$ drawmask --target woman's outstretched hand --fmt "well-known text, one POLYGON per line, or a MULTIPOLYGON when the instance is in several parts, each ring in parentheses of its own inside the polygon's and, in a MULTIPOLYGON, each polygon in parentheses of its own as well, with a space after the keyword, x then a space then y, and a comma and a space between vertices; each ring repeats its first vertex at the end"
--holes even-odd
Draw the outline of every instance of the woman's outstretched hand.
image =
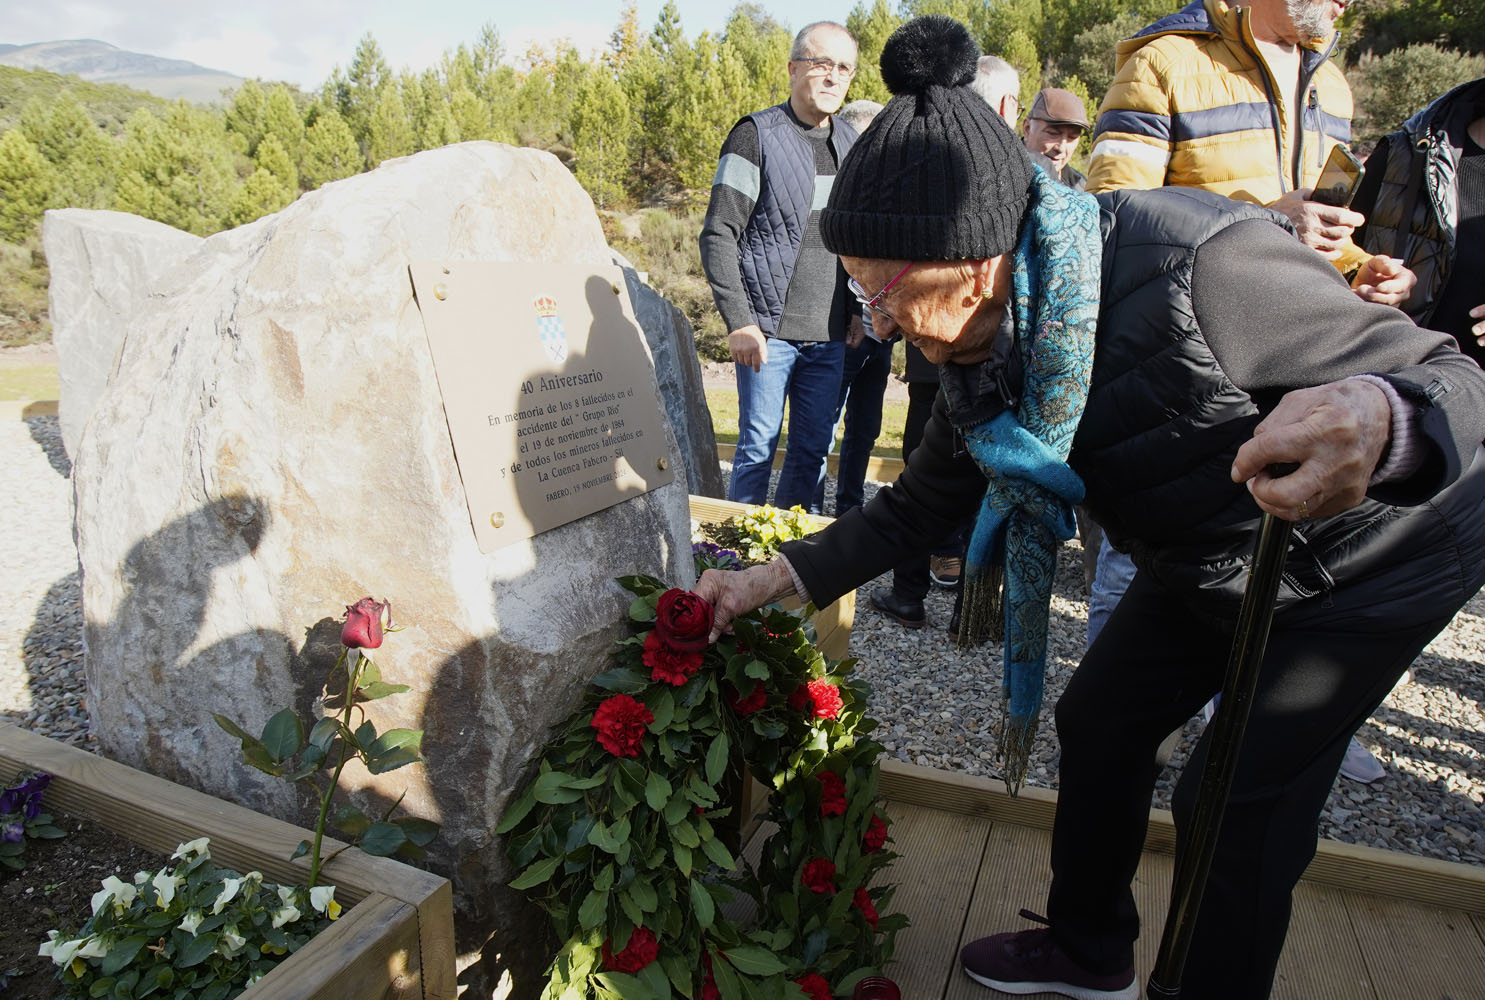
POLYGON ((793 581, 786 564, 779 558, 769 563, 738 571, 707 570, 702 574, 693 592, 711 603, 714 612, 709 641, 714 642, 725 632, 731 632, 731 623, 737 616, 796 593, 793 581))

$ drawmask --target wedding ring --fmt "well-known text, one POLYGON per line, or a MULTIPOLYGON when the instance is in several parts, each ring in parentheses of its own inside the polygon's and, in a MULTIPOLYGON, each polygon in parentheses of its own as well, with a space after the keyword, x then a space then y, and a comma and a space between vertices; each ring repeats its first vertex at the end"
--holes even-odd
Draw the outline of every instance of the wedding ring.
POLYGON ((1307 499, 1302 499, 1297 507, 1300 520, 1307 520, 1311 517, 1308 508, 1307 499))

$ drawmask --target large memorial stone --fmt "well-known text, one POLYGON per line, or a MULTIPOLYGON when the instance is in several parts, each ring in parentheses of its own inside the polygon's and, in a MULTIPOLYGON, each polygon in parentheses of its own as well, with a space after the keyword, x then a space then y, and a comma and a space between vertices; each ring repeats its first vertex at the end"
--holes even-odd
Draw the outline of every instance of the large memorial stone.
POLYGON ((75 456, 78 437, 108 379, 128 323, 156 285, 159 277, 197 249, 203 238, 154 221, 122 212, 61 209, 46 211, 42 227, 43 247, 50 267, 49 308, 60 383, 59 420, 65 451, 75 456))
POLYGON ((629 599, 611 580, 620 574, 651 573, 683 586, 692 580, 685 478, 487 555, 475 543, 424 327, 406 269, 415 260, 537 261, 602 267, 610 258, 589 198, 549 154, 488 143, 466 143, 409 157, 309 194, 276 215, 205 239, 144 296, 127 322, 114 369, 82 433, 74 459, 78 543, 82 567, 90 715, 103 752, 127 763, 282 816, 309 819, 303 794, 242 767, 235 742, 213 724, 210 713, 223 712, 256 731, 279 706, 309 711, 335 658, 341 606, 367 594, 390 600, 402 626, 375 655, 385 677, 413 689, 369 706, 376 725, 423 728, 426 765, 373 776, 348 770, 343 782, 368 812, 406 792, 405 809, 443 824, 429 861, 455 881, 462 983, 470 996, 534 997, 549 950, 544 921, 504 886, 513 875, 491 830, 550 726, 571 711, 615 636, 629 599))

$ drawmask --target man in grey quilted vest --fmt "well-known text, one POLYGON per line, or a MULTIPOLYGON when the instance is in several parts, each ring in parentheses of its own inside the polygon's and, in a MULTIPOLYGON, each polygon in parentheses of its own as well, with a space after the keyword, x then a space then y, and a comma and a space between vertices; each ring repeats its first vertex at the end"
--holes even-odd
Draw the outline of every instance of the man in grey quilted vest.
POLYGON ((768 503, 769 478, 787 400, 790 414, 787 451, 773 500, 778 507, 812 506, 830 441, 848 331, 860 338, 860 313, 837 257, 823 246, 817 220, 829 196, 837 166, 856 139, 855 130, 835 117, 857 68, 858 48, 849 31, 834 22, 817 22, 804 27, 795 38, 788 63, 790 98, 780 105, 747 115, 736 124, 723 145, 700 238, 701 261, 729 335, 729 354, 735 363, 739 400, 739 433, 728 497, 736 502, 768 503))

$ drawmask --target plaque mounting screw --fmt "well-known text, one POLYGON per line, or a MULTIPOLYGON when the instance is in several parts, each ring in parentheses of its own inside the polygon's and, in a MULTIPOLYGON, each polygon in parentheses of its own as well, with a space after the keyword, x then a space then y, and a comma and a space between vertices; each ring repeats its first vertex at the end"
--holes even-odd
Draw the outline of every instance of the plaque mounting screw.
POLYGON ((446 284, 442 283, 435 284, 434 291, 435 297, 440 300, 444 300, 447 298, 448 288, 446 284))
POLYGON ((620 294, 620 286, 616 283, 611 283, 611 287, 614 294, 616 295, 620 294))
POLYGON ((493 527, 499 529, 505 522, 504 513, 496 511, 490 515, 490 522, 493 527))
POLYGON ((664 457, 660 457, 657 461, 657 468, 662 471, 666 470, 668 467, 668 459, 664 457))

